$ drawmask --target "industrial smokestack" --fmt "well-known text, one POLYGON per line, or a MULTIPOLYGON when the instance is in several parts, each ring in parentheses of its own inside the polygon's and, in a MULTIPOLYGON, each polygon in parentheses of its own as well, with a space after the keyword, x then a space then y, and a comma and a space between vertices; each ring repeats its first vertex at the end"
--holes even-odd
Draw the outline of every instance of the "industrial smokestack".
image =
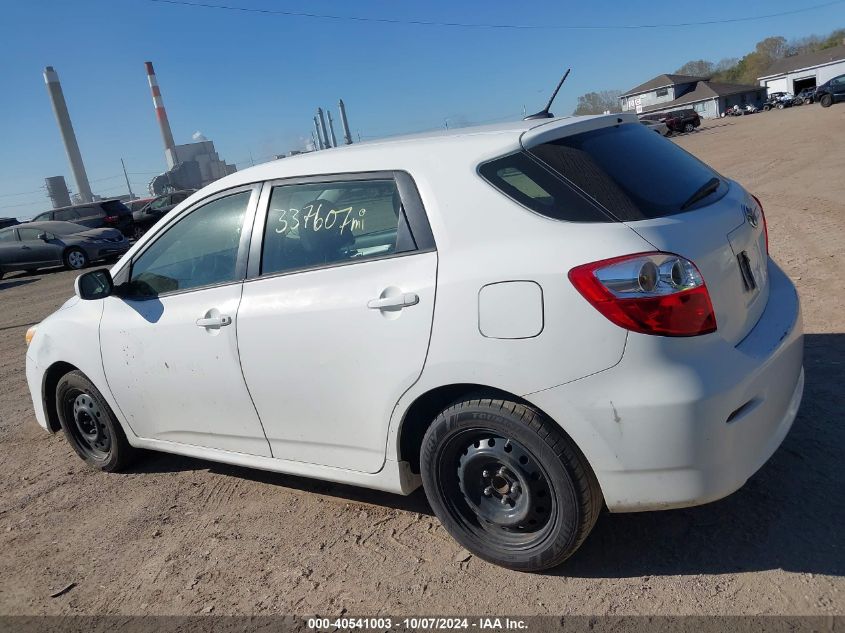
POLYGON ((62 176, 56 176, 52 177, 46 177, 45 182, 48 195, 51 201, 53 209, 69 206, 71 205, 70 195, 64 177, 62 176))
POLYGON ((322 109, 318 107, 317 112, 317 116, 319 121, 322 141, 324 147, 329 148, 331 147, 328 137, 324 115, 322 109))
POLYGON ((57 74, 52 66, 47 66, 43 74, 53 109, 62 137, 66 152, 78 191, 80 198, 83 202, 91 202, 93 198, 89 183, 71 121, 59 79, 57 74))
POLYGON ((145 62, 147 77, 153 99, 154 106, 164 145, 166 158, 169 169, 172 169, 177 163, 175 151, 175 145, 168 119, 162 100, 161 93, 153 67, 152 62, 145 62))
POLYGON ((352 139, 350 131, 344 102, 341 98, 338 103, 338 104, 344 136, 344 140, 345 144, 352 144, 352 139))
POLYGON ((337 147, 337 142, 334 130, 333 123, 331 112, 328 109, 326 113, 327 114, 328 122, 330 133, 331 142, 333 147, 337 147))
POLYGON ((324 149, 321 136, 318 118, 316 116, 313 118, 315 127, 317 142, 314 149, 320 150, 324 149))

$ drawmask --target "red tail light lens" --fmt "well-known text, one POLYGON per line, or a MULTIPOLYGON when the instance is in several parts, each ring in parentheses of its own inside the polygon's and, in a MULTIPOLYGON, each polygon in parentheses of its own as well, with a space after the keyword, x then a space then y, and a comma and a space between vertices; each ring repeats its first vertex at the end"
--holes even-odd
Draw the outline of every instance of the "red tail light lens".
POLYGON ((682 257, 667 253, 655 252, 637 254, 598 261, 573 268, 568 275, 575 288, 603 315, 616 325, 632 331, 647 334, 669 336, 694 336, 706 334, 716 330, 715 316, 708 292, 700 273, 693 263, 682 257))
POLYGON ((118 221, 120 216, 114 215, 110 216, 106 216, 104 217, 104 221, 108 223, 114 223, 118 221))
POLYGON ((769 254, 769 239, 768 234, 767 223, 763 207, 760 201, 756 196, 752 195, 753 198, 756 202, 760 210, 762 220, 763 228, 765 239, 766 253, 769 254))

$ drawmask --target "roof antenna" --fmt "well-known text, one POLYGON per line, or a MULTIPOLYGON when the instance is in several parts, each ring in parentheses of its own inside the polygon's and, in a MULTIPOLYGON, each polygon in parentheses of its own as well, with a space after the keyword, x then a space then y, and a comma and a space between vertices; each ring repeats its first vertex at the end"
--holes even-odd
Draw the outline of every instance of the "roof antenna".
POLYGON ((534 114, 524 117, 524 120, 528 120, 550 118, 554 118, 554 116, 549 110, 561 87, 570 73, 571 69, 569 67, 561 79, 544 109, 534 114))

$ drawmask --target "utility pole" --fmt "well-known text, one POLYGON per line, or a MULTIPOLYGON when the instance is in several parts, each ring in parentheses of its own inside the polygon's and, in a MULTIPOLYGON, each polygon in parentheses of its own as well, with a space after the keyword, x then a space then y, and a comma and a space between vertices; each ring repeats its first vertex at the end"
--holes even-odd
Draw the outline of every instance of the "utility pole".
POLYGON ((120 158, 128 190, 130 200, 134 200, 134 194, 133 194, 127 172, 125 166, 124 159, 120 158))

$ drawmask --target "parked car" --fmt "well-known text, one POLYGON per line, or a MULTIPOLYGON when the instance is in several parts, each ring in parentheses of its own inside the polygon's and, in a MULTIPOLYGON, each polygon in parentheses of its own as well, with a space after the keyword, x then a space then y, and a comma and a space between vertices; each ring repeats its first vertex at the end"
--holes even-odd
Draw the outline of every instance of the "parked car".
POLYGON ((138 211, 142 209, 156 198, 151 197, 147 197, 123 202, 127 207, 133 214, 138 211))
POLYGON ((394 139, 307 154, 250 168, 217 180, 156 225, 112 268, 87 272, 76 281, 77 298, 27 332, 26 375, 37 421, 46 431, 62 431, 79 456, 101 471, 124 469, 141 448, 409 494, 422 483, 432 508, 446 529, 468 550, 487 561, 519 570, 539 570, 559 564, 582 544, 605 506, 613 513, 676 508, 711 502, 736 490, 771 457, 791 427, 803 393, 802 324, 798 295, 788 276, 769 258, 764 208, 743 188, 626 114, 532 120, 394 139))
POLYGON ((123 202, 116 200, 104 200, 50 210, 34 217, 32 222, 55 221, 69 222, 86 226, 90 228, 113 228, 119 230, 125 236, 130 238, 133 234, 134 224, 132 214, 123 202))
POLYGON ((181 191, 164 194, 152 199, 142 208, 133 212, 134 228, 133 238, 139 239, 147 230, 184 200, 195 192, 192 190, 181 191))
POLYGON ((648 120, 643 120, 639 121, 648 128, 654 131, 662 136, 670 136, 670 131, 668 127, 665 123, 658 121, 648 120))
POLYGON ((811 104, 814 102, 816 89, 815 87, 811 88, 806 88, 802 90, 797 94, 793 100, 793 105, 811 104))
POLYGON ((834 103, 845 101, 845 73, 831 79, 817 87, 814 98, 824 107, 828 107, 834 103))
POLYGON ((692 132, 701 125, 701 119, 698 113, 692 109, 682 109, 664 113, 660 113, 644 115, 641 119, 658 121, 664 123, 671 132, 692 132))
POLYGON ((0 229, 0 277, 9 272, 23 270, 31 273, 43 267, 63 266, 72 269, 82 269, 91 262, 116 258, 128 251, 129 243, 120 231, 113 229, 91 229, 82 225, 59 221, 24 223, 14 227, 0 229))
POLYGON ((16 225, 21 223, 15 218, 0 218, 0 229, 16 225))

